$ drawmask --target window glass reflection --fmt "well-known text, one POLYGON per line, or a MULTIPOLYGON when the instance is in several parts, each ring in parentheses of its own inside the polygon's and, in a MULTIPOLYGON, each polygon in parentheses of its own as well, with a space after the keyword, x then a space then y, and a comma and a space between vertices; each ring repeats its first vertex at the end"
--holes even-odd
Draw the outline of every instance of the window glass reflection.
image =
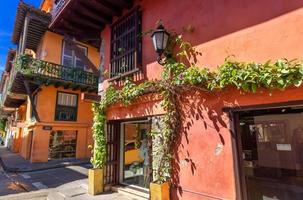
POLYGON ((124 127, 124 177, 123 182, 127 184, 135 185, 148 188, 149 187, 151 170, 150 169, 150 141, 148 138, 148 134, 151 128, 149 123, 133 123, 129 124, 125 124, 124 127))
POLYGON ((245 177, 246 188, 249 199, 254 200, 272 199, 287 200, 291 199, 296 200, 303 199, 303 115, 300 113, 290 113, 288 114, 272 114, 253 116, 247 116, 240 119, 240 123, 242 150, 243 166, 245 177))

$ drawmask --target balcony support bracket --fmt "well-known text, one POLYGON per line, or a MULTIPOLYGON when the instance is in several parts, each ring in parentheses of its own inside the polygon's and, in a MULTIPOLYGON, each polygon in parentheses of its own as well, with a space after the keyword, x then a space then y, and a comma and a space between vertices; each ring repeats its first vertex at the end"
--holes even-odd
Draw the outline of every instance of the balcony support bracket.
POLYGON ((34 98, 33 98, 32 94, 29 84, 30 83, 26 80, 24 80, 24 85, 27 93, 29 97, 33 112, 35 118, 37 122, 40 122, 40 119, 38 113, 36 109, 36 106, 34 102, 34 98))

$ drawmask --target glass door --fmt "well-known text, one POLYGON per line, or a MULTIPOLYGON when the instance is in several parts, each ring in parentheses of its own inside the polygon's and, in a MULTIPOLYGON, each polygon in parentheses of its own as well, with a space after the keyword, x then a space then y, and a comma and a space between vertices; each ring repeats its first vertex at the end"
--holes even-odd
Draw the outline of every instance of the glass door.
POLYGON ((299 200, 303 199, 303 114, 299 111, 283 109, 276 109, 274 110, 267 110, 240 114, 239 122, 240 138, 241 147, 240 152, 243 173, 245 182, 244 185, 248 200, 299 200))
POLYGON ((151 130, 151 126, 150 122, 135 122, 123 123, 122 146, 122 164, 121 181, 123 184, 139 186, 139 187, 148 188, 149 186, 151 174, 151 166, 150 153, 151 143, 148 134, 151 130))

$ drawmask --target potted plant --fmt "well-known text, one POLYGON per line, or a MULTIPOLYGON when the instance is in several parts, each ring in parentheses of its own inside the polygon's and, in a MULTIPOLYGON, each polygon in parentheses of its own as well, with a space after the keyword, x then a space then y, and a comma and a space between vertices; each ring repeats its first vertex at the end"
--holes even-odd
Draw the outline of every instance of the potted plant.
POLYGON ((153 183, 154 182, 150 183, 150 200, 170 200, 170 187, 169 182, 167 182, 159 183, 155 182, 153 183))
MULTIPOLYGON (((89 169, 88 176, 88 193, 91 195, 96 195, 101 193, 104 191, 103 168, 105 164, 106 148, 105 149, 106 140, 104 136, 104 132, 99 130, 103 130, 103 125, 102 127, 94 127, 94 140, 95 140, 94 147, 92 153, 93 155, 91 159, 91 164, 92 162, 93 168, 89 169)), ((101 124, 96 122, 94 126, 97 126, 101 124)))

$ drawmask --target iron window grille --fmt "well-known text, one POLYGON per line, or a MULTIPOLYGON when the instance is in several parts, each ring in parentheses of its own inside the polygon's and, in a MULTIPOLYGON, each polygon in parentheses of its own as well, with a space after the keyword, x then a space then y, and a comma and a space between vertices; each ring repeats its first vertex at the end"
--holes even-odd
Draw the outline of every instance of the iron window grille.
POLYGON ((55 120, 58 121, 77 121, 78 100, 78 95, 76 94, 71 94, 62 92, 58 92, 57 95, 57 101, 55 115, 55 120))
POLYGON ((122 18, 116 22, 111 26, 111 36, 110 71, 109 77, 112 78, 130 74, 138 70, 142 63, 142 48, 141 25, 142 27, 141 18, 141 13, 138 7, 122 18))

